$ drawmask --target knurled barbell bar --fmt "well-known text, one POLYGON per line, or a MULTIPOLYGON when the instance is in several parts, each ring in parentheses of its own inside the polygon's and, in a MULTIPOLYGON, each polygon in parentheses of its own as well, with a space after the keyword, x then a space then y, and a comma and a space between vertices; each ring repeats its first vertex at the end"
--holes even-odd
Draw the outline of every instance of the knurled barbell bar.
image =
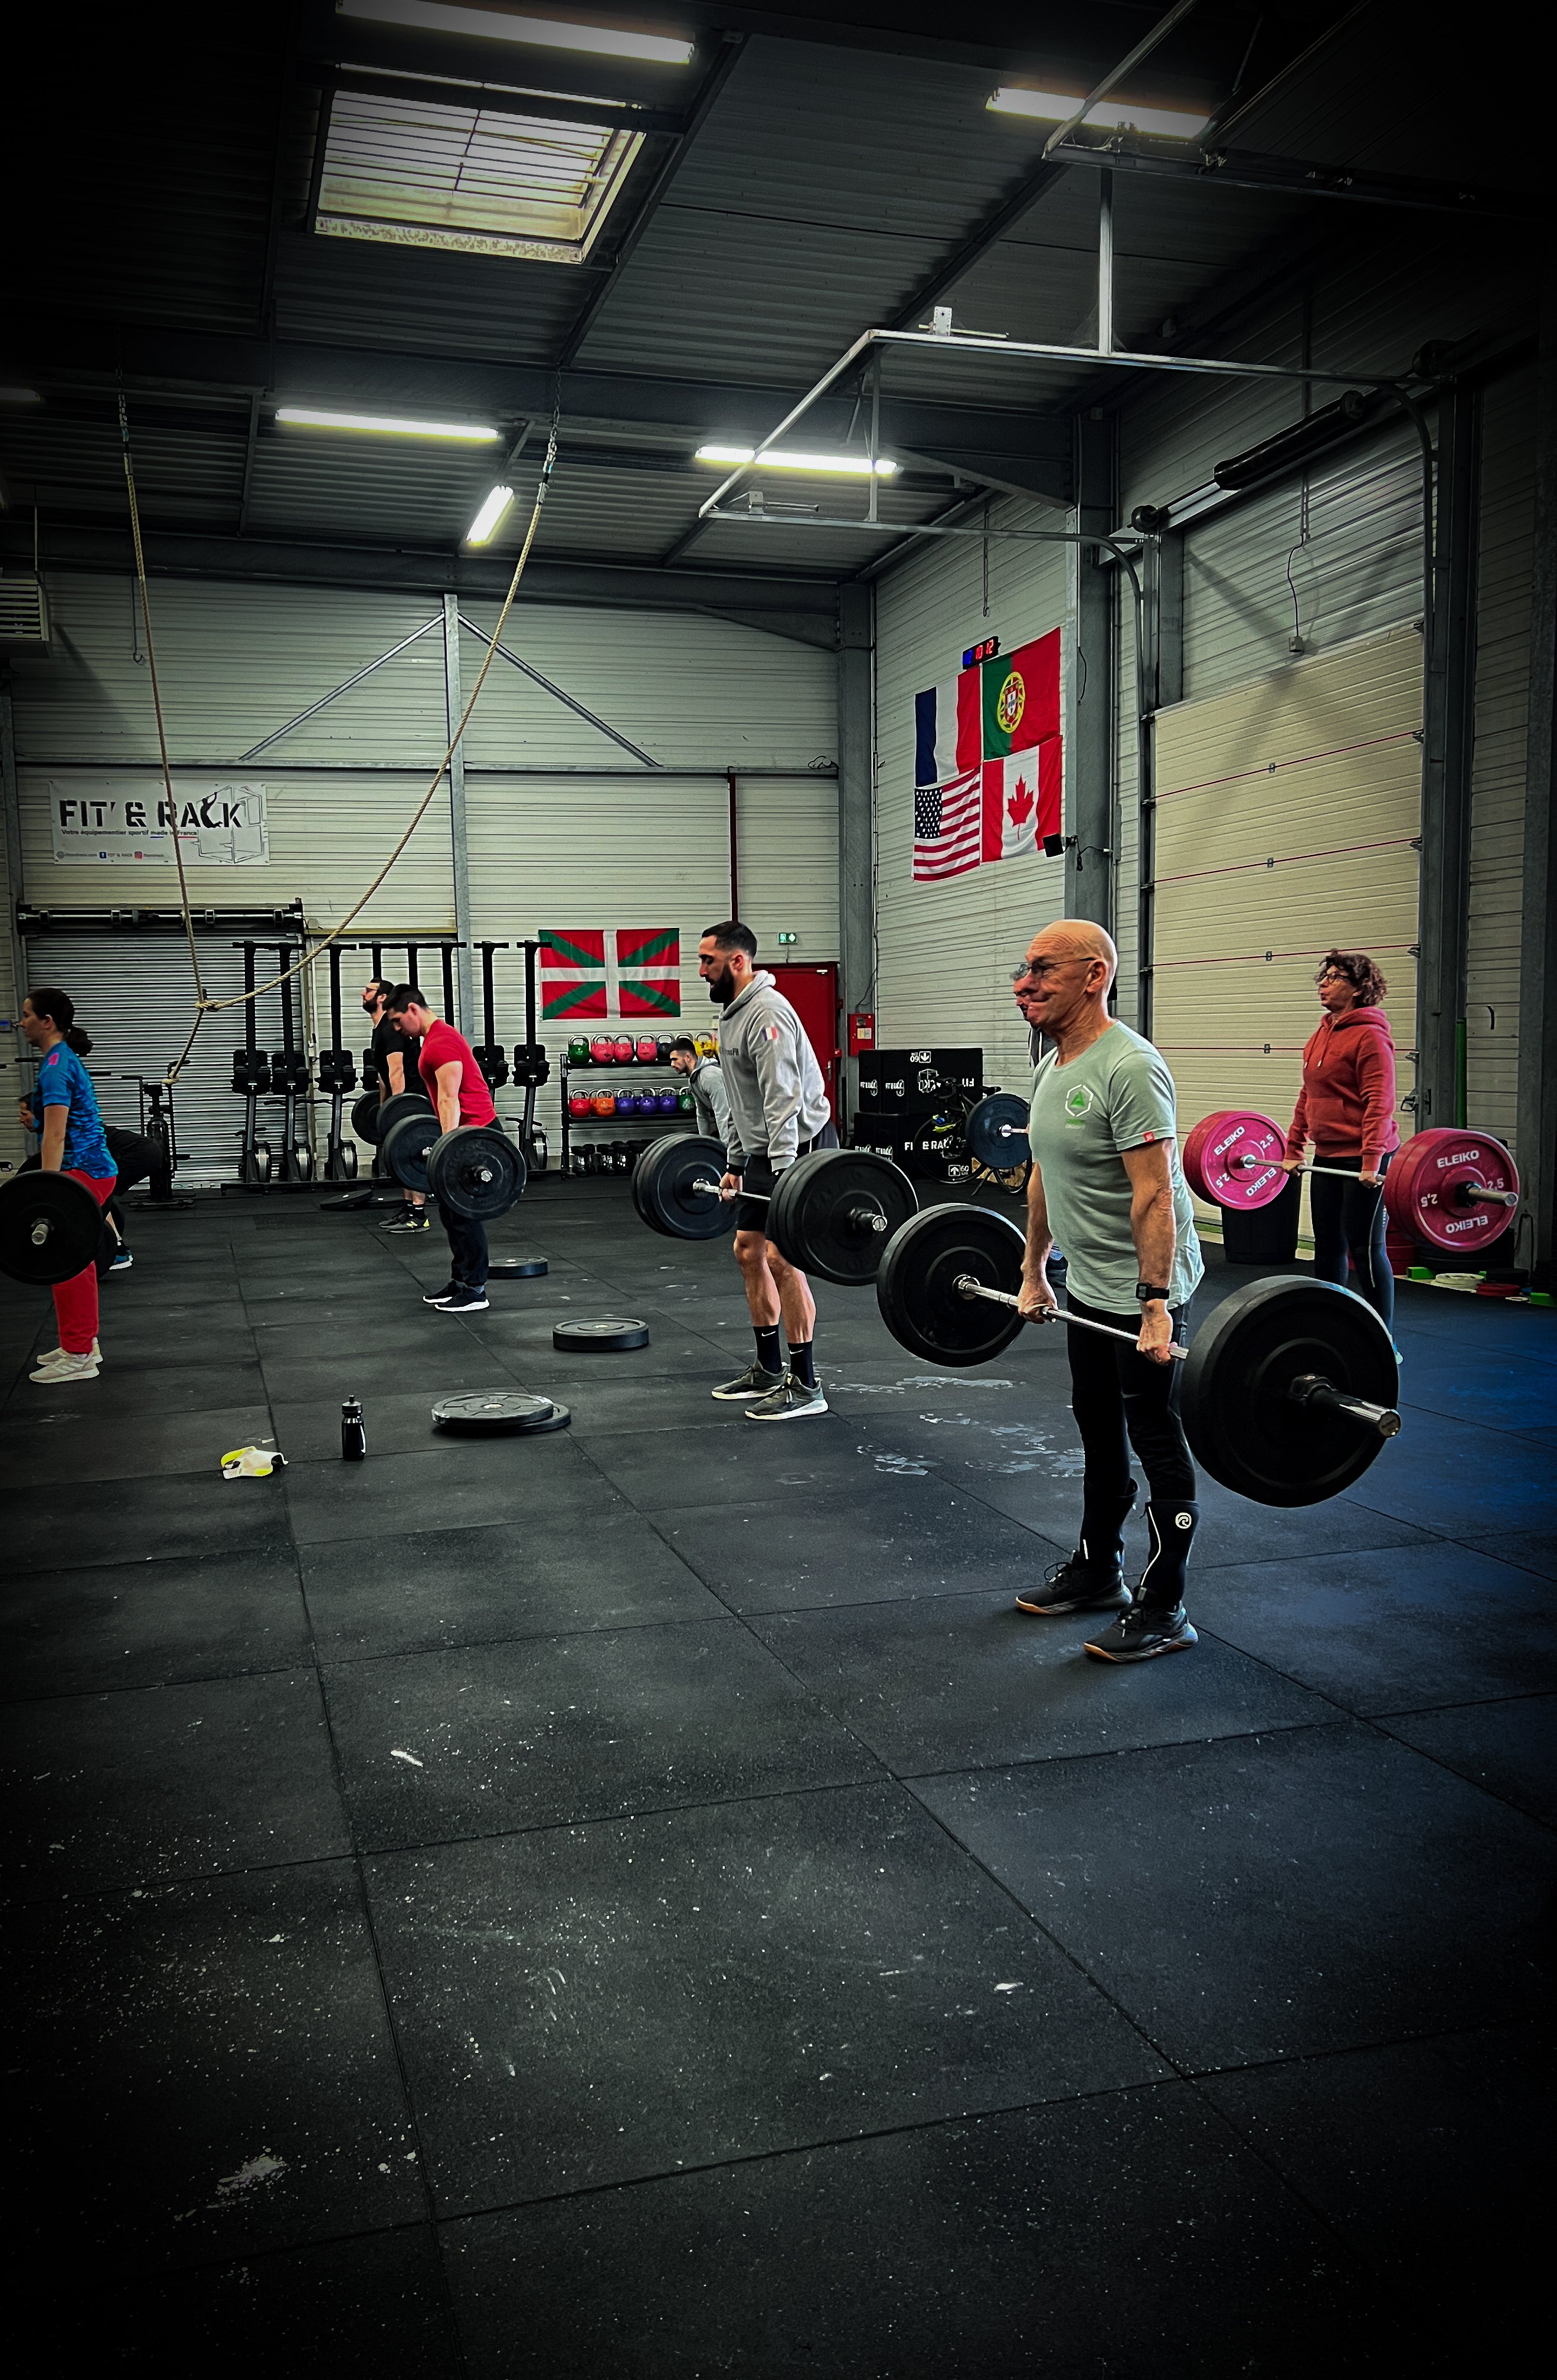
MULTIPOLYGON (((1324 1500, 1354 1484, 1400 1427, 1397 1366, 1390 1333, 1366 1301, 1333 1284, 1300 1277, 1250 1281, 1220 1303, 1181 1351, 1180 1406, 1197 1463, 1218 1482, 1262 1504, 1289 1507, 1324 1500)), ((919 1211, 896 1232, 885 1250, 877 1281, 879 1308, 892 1336, 914 1355, 949 1368, 976 1366, 997 1358, 1030 1320, 1019 1311, 1025 1237, 1014 1220, 993 1209, 949 1204, 919 1211)), ((1136 1344, 1132 1334, 1065 1311, 1052 1318, 1136 1344)))
MULTIPOLYGON (((1520 1198, 1518 1173, 1511 1152, 1490 1135, 1470 1129, 1432 1128, 1414 1135, 1393 1159, 1381 1192, 1390 1220, 1402 1232, 1447 1253, 1489 1245, 1503 1232, 1520 1198)), ((1286 1137, 1278 1124, 1256 1111, 1215 1111, 1194 1126, 1184 1142, 1183 1167, 1189 1187, 1206 1200, 1231 1211, 1256 1212, 1278 1198, 1288 1178, 1283 1163, 1286 1137)), ((1314 1164, 1293 1169, 1357 1182, 1358 1174, 1335 1166, 1314 1164)))
POLYGON ((792 1265, 837 1285, 860 1286, 873 1280, 885 1240, 918 1209, 914 1186, 897 1166, 870 1150, 809 1151, 780 1172, 771 1195, 744 1191, 724 1196, 714 1170, 724 1171, 724 1152, 716 1141, 693 1135, 671 1135, 650 1146, 634 1171, 634 1208, 650 1227, 668 1236, 693 1240, 717 1237, 730 1228, 734 1207, 742 1196, 767 1204, 766 1234, 792 1265))

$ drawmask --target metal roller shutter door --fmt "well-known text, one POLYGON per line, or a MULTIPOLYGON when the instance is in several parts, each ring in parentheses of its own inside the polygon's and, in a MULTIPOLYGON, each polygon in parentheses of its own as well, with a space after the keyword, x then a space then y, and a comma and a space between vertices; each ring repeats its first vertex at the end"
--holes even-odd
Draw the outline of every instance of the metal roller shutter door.
POLYGON ((1247 1105, 1287 1123, 1299 1086, 1301 1049, 1318 1016, 1311 978, 1325 949, 1333 944, 1369 951, 1383 966, 1403 1098, 1412 1092, 1419 879, 1422 646, 1413 622, 1159 714, 1153 1036, 1175 1076, 1182 1132, 1212 1110, 1247 1105))

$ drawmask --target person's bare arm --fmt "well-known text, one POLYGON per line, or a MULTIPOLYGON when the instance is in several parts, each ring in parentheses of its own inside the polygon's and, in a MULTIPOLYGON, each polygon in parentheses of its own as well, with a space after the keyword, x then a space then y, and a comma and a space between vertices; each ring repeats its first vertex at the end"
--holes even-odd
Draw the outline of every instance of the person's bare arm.
POLYGON ((406 1064, 404 1052, 391 1050, 386 1053, 386 1067, 389 1087, 389 1095, 399 1095, 408 1087, 406 1077, 406 1064))
POLYGON ((441 1129, 446 1132, 454 1129, 459 1124, 459 1093, 463 1074, 463 1061, 453 1061, 436 1069, 436 1105, 441 1129))
POLYGON ((1047 1278, 1046 1264, 1053 1245, 1040 1169, 1036 1161, 1032 1164, 1028 1185, 1027 1246, 1024 1258, 1020 1309, 1027 1316, 1057 1306, 1057 1301, 1047 1278))
MULTIPOLYGON (((1144 1282, 1170 1284, 1176 1248, 1171 1162, 1172 1141, 1159 1141, 1120 1153, 1131 1185, 1131 1229, 1140 1278, 1144 1282)), ((1138 1351, 1159 1362, 1168 1362, 1172 1339, 1172 1321, 1165 1300, 1143 1305, 1138 1351)))
POLYGON ((62 1171, 67 1110, 63 1104, 45 1106, 43 1112, 43 1123, 40 1151, 42 1171, 62 1171))

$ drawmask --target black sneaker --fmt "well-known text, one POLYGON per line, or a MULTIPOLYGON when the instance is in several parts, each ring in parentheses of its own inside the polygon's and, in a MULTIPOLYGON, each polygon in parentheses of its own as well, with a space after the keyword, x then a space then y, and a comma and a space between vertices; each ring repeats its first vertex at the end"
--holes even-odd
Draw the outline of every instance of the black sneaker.
POLYGON ((724 1401, 766 1398, 783 1387, 787 1376, 785 1371, 770 1372, 754 1359, 744 1374, 714 1388, 711 1393, 714 1399, 724 1401))
POLYGON ((388 1233, 412 1235, 430 1230, 430 1220, 424 1209, 407 1208, 401 1216, 391 1220, 378 1227, 388 1233))
POLYGON ((1015 1599, 1017 1609, 1042 1616, 1055 1616, 1077 1610, 1125 1609, 1132 1601, 1121 1565, 1106 1571, 1096 1570, 1074 1554, 1063 1562, 1050 1567, 1040 1585, 1019 1591, 1015 1599))
POLYGON ((1165 1609, 1134 1604, 1113 1625, 1085 1642, 1085 1650, 1095 1657, 1116 1662, 1134 1662, 1194 1645, 1198 1640, 1181 1603, 1165 1609))
POLYGON ((435 1302, 436 1310, 444 1313, 465 1314, 489 1310, 490 1302, 483 1290, 461 1288, 435 1302))
POLYGON ((440 1307, 447 1302, 462 1293, 456 1283, 450 1282, 441 1288, 425 1293, 422 1301, 427 1306, 440 1307))

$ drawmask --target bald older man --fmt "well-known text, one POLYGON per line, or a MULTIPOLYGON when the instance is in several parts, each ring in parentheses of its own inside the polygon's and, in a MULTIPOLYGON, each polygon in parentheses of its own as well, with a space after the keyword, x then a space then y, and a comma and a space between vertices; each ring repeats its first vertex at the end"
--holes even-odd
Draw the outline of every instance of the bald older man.
POLYGON ((1110 1016, 1106 1003, 1118 962, 1112 938, 1088 920, 1063 920, 1035 935, 1013 985, 1027 1024, 1054 1045, 1037 1065, 1030 1119, 1032 1165, 1021 1311, 1037 1318, 1057 1305, 1045 1269, 1057 1237, 1066 1255, 1068 1310, 1131 1333, 1135 1348, 1082 1330, 1066 1330, 1073 1407, 1085 1453, 1083 1516, 1077 1551, 1016 1598, 1019 1609, 1045 1617, 1083 1611, 1118 1614, 1086 1640, 1087 1652, 1112 1661, 1138 1661, 1196 1644, 1184 1606, 1185 1572, 1198 1517, 1193 1465, 1178 1411, 1179 1368, 1169 1349, 1183 1337, 1185 1308, 1204 1272, 1177 1149, 1174 1082, 1153 1044, 1110 1016), (1149 1560, 1133 1597, 1123 1573, 1123 1532, 1137 1493, 1129 1462, 1132 1446, 1148 1480, 1149 1560))

